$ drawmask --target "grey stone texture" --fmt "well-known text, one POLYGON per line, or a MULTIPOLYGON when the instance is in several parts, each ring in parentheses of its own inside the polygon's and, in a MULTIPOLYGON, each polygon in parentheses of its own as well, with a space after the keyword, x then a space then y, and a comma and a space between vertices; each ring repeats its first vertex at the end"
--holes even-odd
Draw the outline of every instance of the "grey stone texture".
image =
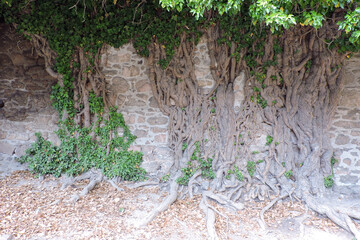
POLYGON ((58 116, 55 110, 51 106, 50 98, 51 86, 55 84, 56 80, 49 76, 45 70, 44 64, 44 60, 36 54, 29 41, 19 35, 8 25, 4 24, 0 24, 0 99, 4 102, 4 106, 0 110, 0 174, 4 174, 11 169, 20 169, 17 162, 11 162, 15 157, 20 157, 35 139, 34 132, 41 132, 44 137, 57 142, 57 137, 53 132, 57 127, 58 116))
POLYGON ((148 173, 160 175, 165 174, 168 169, 173 165, 173 156, 171 151, 167 145, 168 136, 167 132, 168 122, 168 117, 162 114, 155 99, 152 97, 152 91, 148 75, 149 70, 145 59, 136 54, 135 50, 130 43, 119 48, 108 47, 107 51, 102 55, 102 68, 105 73, 109 94, 110 92, 110 101, 113 105, 118 106, 118 110, 124 115, 125 122, 129 125, 130 129, 137 137, 134 144, 130 149, 140 151, 144 154, 142 166, 148 173))
POLYGON ((331 142, 334 148, 336 157, 339 161, 334 170, 335 172, 335 184, 339 187, 360 187, 360 70, 360 54, 357 54, 348 61, 345 67, 345 82, 339 105, 336 110, 333 123, 330 129, 331 138, 331 142))

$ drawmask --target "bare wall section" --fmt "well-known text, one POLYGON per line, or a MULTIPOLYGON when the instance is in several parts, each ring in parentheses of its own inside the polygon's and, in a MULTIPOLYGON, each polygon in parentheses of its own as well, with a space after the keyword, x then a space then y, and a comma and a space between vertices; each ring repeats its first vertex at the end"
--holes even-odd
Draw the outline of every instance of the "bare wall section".
POLYGON ((43 136, 57 142, 57 137, 53 132, 57 127, 57 122, 58 116, 55 110, 51 107, 50 98, 51 86, 57 82, 46 73, 44 65, 44 60, 36 54, 30 43, 7 25, 0 23, 0 99, 4 102, 4 106, 0 110, 0 174, 6 172, 9 168, 18 166, 13 159, 22 155, 35 139, 34 132, 41 132, 43 136))
POLYGON ((345 83, 339 104, 336 110, 334 120, 330 130, 331 134, 331 141, 335 151, 335 156, 338 160, 335 166, 335 178, 337 186, 352 186, 356 185, 360 188, 360 53, 349 60, 345 68, 345 83))

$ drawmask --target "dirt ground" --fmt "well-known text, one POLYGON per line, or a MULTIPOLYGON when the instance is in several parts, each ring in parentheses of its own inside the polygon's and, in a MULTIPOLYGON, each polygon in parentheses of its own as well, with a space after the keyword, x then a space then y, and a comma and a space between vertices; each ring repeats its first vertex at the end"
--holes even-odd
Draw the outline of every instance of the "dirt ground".
MULTIPOLYGON (((60 190, 62 180, 49 176, 42 180, 35 178, 33 174, 27 171, 16 171, 10 176, 0 179, 0 240, 9 238, 16 239, 45 240, 66 239, 163 239, 208 239, 204 215, 199 207, 200 197, 196 196, 192 199, 178 200, 166 211, 162 213, 146 227, 138 228, 134 226, 164 199, 166 192, 158 186, 130 189, 130 183, 125 182, 118 185, 125 190, 120 192, 106 182, 99 184, 95 189, 75 203, 68 201, 73 194, 80 192, 87 182, 85 181, 68 187, 64 190, 60 190)), ((268 226, 266 230, 261 229, 258 223, 259 214, 261 210, 270 200, 263 202, 244 203, 246 207, 241 212, 225 208, 213 202, 213 207, 218 210, 216 225, 217 233, 221 239, 315 239, 333 240, 338 239, 353 239, 352 235, 344 231, 329 220, 310 211, 300 202, 288 199, 277 204, 265 214, 265 220, 268 226)), ((359 222, 356 226, 360 229, 359 222)))

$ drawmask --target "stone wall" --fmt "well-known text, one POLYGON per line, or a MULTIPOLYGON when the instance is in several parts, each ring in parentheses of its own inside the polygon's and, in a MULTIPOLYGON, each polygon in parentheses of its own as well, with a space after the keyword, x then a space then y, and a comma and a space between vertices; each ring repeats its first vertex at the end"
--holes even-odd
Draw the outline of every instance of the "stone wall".
POLYGON ((58 116, 51 106, 49 97, 52 85, 57 82, 46 73, 44 65, 44 60, 37 55, 29 42, 25 39, 16 33, 7 25, 0 23, 0 99, 4 102, 4 106, 0 110, 0 172, 6 172, 9 165, 13 158, 23 155, 25 151, 35 139, 34 132, 41 132, 45 137, 56 141, 56 136, 52 131, 56 129, 58 116))
MULTIPOLYGON (((140 151, 144 153, 144 161, 143 166, 148 172, 160 175, 167 173, 170 168, 174 163, 172 151, 167 147, 168 139, 168 135, 167 131, 168 127, 168 117, 162 114, 152 94, 152 91, 148 76, 149 69, 147 65, 146 59, 135 54, 135 50, 130 43, 117 49, 110 46, 102 57, 102 64, 103 72, 106 77, 108 89, 110 93, 110 100, 113 105, 118 106, 119 111, 123 114, 126 122, 132 131, 137 137, 135 144, 132 149, 140 151)), ((195 69, 195 74, 202 91, 206 92, 214 86, 214 81, 211 75, 210 68, 210 60, 205 39, 201 39, 195 50, 194 57, 195 69)), ((240 110, 240 104, 243 98, 244 73, 236 79, 235 89, 237 94, 235 101, 236 109, 240 110)))
POLYGON ((332 144, 335 149, 335 156, 339 161, 335 166, 335 175, 336 185, 344 187, 350 186, 354 188, 355 184, 360 192, 360 56, 359 54, 348 60, 345 70, 345 83, 339 105, 336 110, 335 117, 330 130, 331 134, 331 140, 332 144))
MULTIPOLYGON (((48 76, 44 69, 44 61, 36 55, 31 46, 26 40, 12 32, 8 26, 0 23, 0 99, 5 100, 5 107, 0 109, 0 172, 4 165, 4 160, 23 155, 25 149, 35 140, 34 133, 41 132, 45 138, 54 141, 58 141, 53 131, 56 127, 58 117, 55 110, 51 109, 49 95, 51 86, 55 84, 55 80, 48 76)), ((131 148, 145 153, 143 167, 150 173, 161 175, 167 172, 173 163, 172 151, 167 147, 168 137, 167 129, 168 125, 168 117, 162 114, 153 97, 148 75, 149 69, 145 59, 137 55, 131 43, 117 49, 109 47, 102 57, 102 68, 106 77, 110 101, 123 115, 132 132, 138 137, 131 148)), ((337 186, 360 186, 360 60, 360 56, 356 56, 349 61, 346 67, 345 88, 331 128, 331 141, 336 151, 336 157, 340 160, 335 166, 335 178, 337 186)), ((195 49, 194 60, 197 80, 202 90, 206 92, 213 86, 214 82, 210 72, 210 62, 206 42, 203 38, 195 49)), ((244 73, 235 80, 235 111, 240 111, 240 106, 244 96, 244 73)))
POLYGON ((111 104, 118 107, 118 109, 124 116, 125 121, 129 126, 133 134, 137 136, 135 144, 131 149, 140 151, 144 153, 144 161, 143 166, 149 173, 160 174, 167 172, 173 163, 172 153, 167 146, 167 133, 168 117, 162 114, 157 105, 156 101, 152 96, 152 92, 148 76, 148 67, 145 59, 136 54, 135 50, 130 43, 117 49, 109 47, 106 52, 102 57, 102 64, 103 72, 106 77, 111 104))

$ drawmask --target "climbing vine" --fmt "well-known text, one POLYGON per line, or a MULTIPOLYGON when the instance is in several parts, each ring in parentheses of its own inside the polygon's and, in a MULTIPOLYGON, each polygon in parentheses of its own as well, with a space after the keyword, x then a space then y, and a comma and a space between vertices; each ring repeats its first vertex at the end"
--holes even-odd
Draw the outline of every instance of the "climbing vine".
POLYGON ((133 180, 145 179, 144 170, 140 168, 141 153, 126 150, 135 139, 126 126, 120 113, 109 105, 106 89, 106 81, 101 71, 100 60, 105 44, 118 47, 131 41, 138 54, 148 58, 150 83, 154 97, 161 111, 169 117, 169 147, 174 151, 175 163, 170 173, 163 176, 163 181, 170 183, 170 196, 144 220, 145 225, 178 198, 184 195, 202 194, 201 208, 207 216, 210 237, 216 239, 213 208, 208 202, 209 198, 238 209, 238 199, 264 199, 276 194, 278 200, 294 194, 305 201, 312 209, 326 215, 344 228, 359 236, 349 218, 349 213, 326 206, 316 199, 316 193, 323 194, 333 185, 333 152, 327 131, 339 99, 343 84, 342 71, 343 62, 359 49, 360 27, 359 7, 357 1, 300 1, 295 4, 291 1, 207 1, 204 7, 204 1, 116 1, 112 2, 88 0, 82 1, 6 1, 2 0, 1 15, 32 41, 39 55, 44 56, 48 72, 59 80, 50 96, 61 117, 58 133, 62 144, 56 147, 37 134, 38 140, 21 161, 29 162, 32 169, 41 174, 80 174, 93 168, 100 168, 105 176, 133 180), (201 36, 205 36, 209 57, 210 70, 214 85, 207 89, 200 87, 195 72, 194 52, 201 36), (244 100, 235 108, 235 87, 243 84, 244 100), (179 185, 187 186, 179 191, 179 185), (122 127, 122 136, 117 132, 122 127))
MULTIPOLYGON (((53 87, 51 95, 52 105, 60 114, 59 128, 56 132, 61 142, 60 146, 56 146, 45 140, 37 133, 37 142, 27 151, 27 155, 21 158, 20 162, 30 162, 30 168, 40 174, 53 174, 58 176, 62 173, 73 175, 81 174, 93 168, 99 168, 108 178, 119 177, 126 180, 145 180, 145 172, 140 166, 142 157, 141 153, 128 151, 129 146, 135 139, 125 124, 121 114, 109 105, 105 86, 106 82, 99 65, 103 47, 105 43, 118 48, 131 40, 139 55, 149 56, 148 44, 156 38, 165 54, 157 63, 165 69, 173 57, 175 47, 179 45, 181 32, 194 32, 199 25, 198 21, 186 17, 186 12, 173 15, 157 7, 156 3, 147 4, 124 1, 117 1, 117 4, 108 4, 102 5, 93 1, 86 1, 76 4, 72 1, 53 2, 42 0, 32 2, 14 1, 3 3, 2 14, 7 22, 14 24, 19 32, 24 34, 33 44, 39 55, 45 58, 48 72, 58 79, 58 83, 53 87), (123 136, 118 135, 118 128, 122 128, 123 136)), ((202 34, 197 30, 197 38, 202 34)))
POLYGON ((122 115, 116 112, 116 109, 111 109, 107 117, 103 120, 104 125, 95 129, 95 136, 97 141, 92 140, 91 129, 75 127, 73 121, 67 120, 60 124, 57 134, 62 141, 59 147, 46 140, 38 133, 36 134, 37 140, 26 152, 27 154, 20 158, 20 163, 29 162, 29 169, 41 175, 50 174, 58 177, 64 173, 71 176, 80 174, 88 171, 92 168, 101 169, 105 176, 111 179, 115 177, 119 177, 124 180, 128 180, 137 181, 145 179, 145 172, 140 166, 142 159, 142 154, 138 152, 127 151, 130 144, 135 140, 135 136, 131 134, 123 119, 122 115), (110 137, 119 127, 123 129, 123 136, 110 137))

